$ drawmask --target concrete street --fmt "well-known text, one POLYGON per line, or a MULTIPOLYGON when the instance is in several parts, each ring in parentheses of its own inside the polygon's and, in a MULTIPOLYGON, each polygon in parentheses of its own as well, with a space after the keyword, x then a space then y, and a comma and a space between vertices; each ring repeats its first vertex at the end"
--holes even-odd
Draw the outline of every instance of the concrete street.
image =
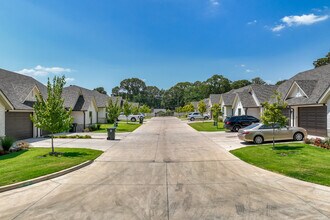
POLYGON ((177 118, 168 117, 166 118, 155 118, 113 145, 91 165, 80 170, 58 178, 0 194, 0 219, 157 219, 273 219, 330 219, 330 188, 297 180, 260 169, 241 161, 229 153, 225 148, 229 141, 215 143, 204 135, 196 131, 177 118))

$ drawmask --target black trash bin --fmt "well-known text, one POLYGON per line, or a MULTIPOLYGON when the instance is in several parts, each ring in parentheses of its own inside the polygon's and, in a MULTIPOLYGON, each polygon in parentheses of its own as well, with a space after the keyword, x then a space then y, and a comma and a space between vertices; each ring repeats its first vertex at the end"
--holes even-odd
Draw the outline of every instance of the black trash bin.
POLYGON ((77 123, 72 123, 71 128, 70 126, 70 131, 68 132, 76 132, 77 128, 77 123))
POLYGON ((109 128, 107 129, 107 133, 108 135, 107 140, 115 140, 115 134, 116 128, 115 127, 113 128, 109 128))
POLYGON ((139 118, 139 123, 142 124, 143 124, 143 122, 144 118, 142 117, 139 118))

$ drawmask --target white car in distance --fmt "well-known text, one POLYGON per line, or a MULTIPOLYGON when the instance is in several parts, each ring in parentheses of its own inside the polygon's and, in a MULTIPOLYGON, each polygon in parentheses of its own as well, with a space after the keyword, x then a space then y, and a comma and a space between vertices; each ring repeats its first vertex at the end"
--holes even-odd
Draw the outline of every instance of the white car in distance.
POLYGON ((210 118, 209 114, 204 114, 202 115, 198 112, 194 112, 188 115, 188 120, 193 121, 195 121, 197 119, 202 119, 206 120, 210 119, 210 118))
POLYGON ((125 116, 123 112, 118 116, 118 120, 121 121, 128 121, 126 120, 133 122, 135 122, 141 118, 141 117, 144 118, 144 115, 140 113, 141 114, 132 114, 127 117, 125 116))

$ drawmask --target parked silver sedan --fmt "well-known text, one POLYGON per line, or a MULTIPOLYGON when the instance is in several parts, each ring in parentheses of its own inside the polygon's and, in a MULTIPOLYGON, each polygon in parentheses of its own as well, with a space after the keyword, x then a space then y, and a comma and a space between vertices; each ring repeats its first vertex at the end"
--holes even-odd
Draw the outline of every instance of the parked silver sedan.
MULTIPOLYGON (((264 142, 265 141, 272 141, 273 139, 273 130, 271 126, 268 126, 261 123, 256 123, 249 126, 239 130, 238 134, 238 138, 241 140, 248 142, 253 142, 256 144, 260 144, 264 142)), ((291 127, 287 126, 283 127, 279 127, 278 125, 275 125, 274 136, 276 141, 281 140, 291 140, 302 141, 306 136, 307 138, 307 132, 304 128, 298 127, 291 127)))

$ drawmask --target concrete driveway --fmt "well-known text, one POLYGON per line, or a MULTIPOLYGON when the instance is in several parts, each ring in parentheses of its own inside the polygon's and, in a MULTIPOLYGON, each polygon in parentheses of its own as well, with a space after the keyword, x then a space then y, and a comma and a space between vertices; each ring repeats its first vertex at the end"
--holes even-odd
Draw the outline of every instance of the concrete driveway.
MULTIPOLYGON (((93 139, 68 139, 70 138, 63 139, 55 138, 54 141, 55 148, 59 147, 62 148, 86 148, 100 150, 105 151, 124 138, 131 133, 116 133, 116 140, 110 140, 112 141, 107 140, 107 134, 105 133, 72 133, 66 135, 91 135, 93 139)), ((51 139, 49 138, 33 138, 24 140, 30 143, 32 147, 50 147, 51 145, 51 139)))
POLYGON ((0 219, 158 219, 281 219, 330 219, 330 188, 289 178, 260 169, 242 162, 216 143, 199 133, 177 118, 154 118, 147 124, 141 127, 110 148, 91 165, 73 173, 48 181, 0 194, 0 219))

